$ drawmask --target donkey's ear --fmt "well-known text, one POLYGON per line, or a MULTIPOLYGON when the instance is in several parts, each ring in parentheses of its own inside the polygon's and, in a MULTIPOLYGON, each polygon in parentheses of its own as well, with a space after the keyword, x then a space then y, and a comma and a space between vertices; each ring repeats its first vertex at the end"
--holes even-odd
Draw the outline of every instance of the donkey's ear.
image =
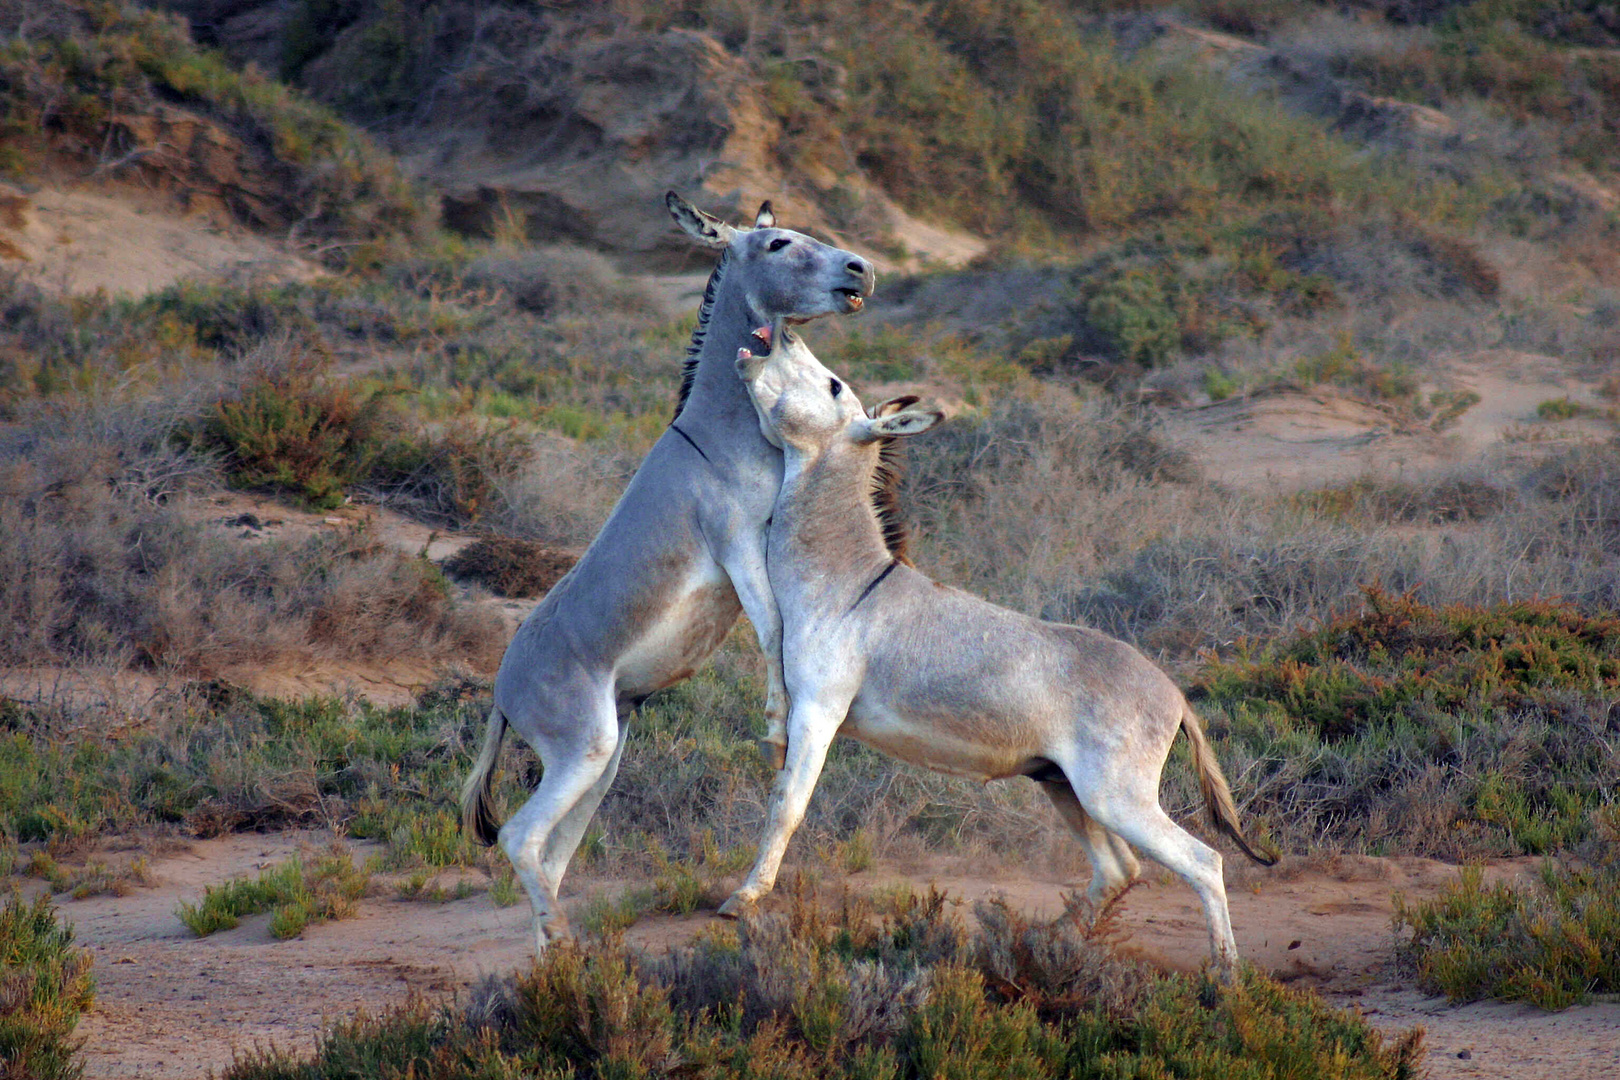
POLYGON ((709 247, 722 248, 730 244, 737 231, 730 225, 698 209, 671 190, 666 193, 666 205, 675 221, 687 235, 699 243, 709 247))
POLYGON ((755 219, 755 228, 773 228, 777 224, 770 200, 765 200, 761 205, 755 219))
POLYGON ((938 410, 907 408, 876 418, 862 418, 851 425, 851 436, 858 443, 869 443, 881 439, 913 436, 928 431, 945 419, 944 413, 938 410))
POLYGON ((917 403, 921 399, 915 395, 901 395, 873 405, 868 410, 868 417, 875 419, 885 417, 901 411, 917 403))

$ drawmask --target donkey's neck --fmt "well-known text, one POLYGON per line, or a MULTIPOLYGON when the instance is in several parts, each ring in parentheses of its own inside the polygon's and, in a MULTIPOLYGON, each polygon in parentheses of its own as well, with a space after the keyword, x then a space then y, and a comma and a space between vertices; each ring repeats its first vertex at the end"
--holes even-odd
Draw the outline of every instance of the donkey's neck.
POLYGON ((890 562, 894 558, 884 543, 883 529, 868 497, 877 463, 875 450, 841 447, 807 458, 790 451, 786 456, 784 479, 772 521, 772 548, 779 540, 794 564, 807 569, 826 570, 841 577, 866 568, 890 562))
POLYGON ((746 387, 736 372, 735 361, 738 349, 751 343, 750 335, 766 321, 750 309, 736 269, 731 270, 732 280, 717 280, 705 304, 706 316, 695 333, 685 398, 676 421, 684 428, 699 428, 716 437, 731 439, 734 432, 738 443, 752 450, 770 446, 759 432, 758 420, 746 387))

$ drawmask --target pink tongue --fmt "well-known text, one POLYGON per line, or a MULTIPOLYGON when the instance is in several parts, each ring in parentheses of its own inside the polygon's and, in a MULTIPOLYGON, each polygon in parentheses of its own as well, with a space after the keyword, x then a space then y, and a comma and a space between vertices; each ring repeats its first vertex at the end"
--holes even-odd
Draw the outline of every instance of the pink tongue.
POLYGON ((755 330, 752 335, 764 345, 768 352, 771 342, 771 335, 772 329, 770 325, 765 325, 755 330))

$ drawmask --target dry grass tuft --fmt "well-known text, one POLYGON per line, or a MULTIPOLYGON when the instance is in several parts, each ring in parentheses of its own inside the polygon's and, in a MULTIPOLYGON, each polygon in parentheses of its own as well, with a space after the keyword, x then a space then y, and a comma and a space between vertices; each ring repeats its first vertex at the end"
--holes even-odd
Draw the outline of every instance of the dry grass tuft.
POLYGON ((575 563, 577 555, 530 541, 509 537, 494 536, 482 538, 462 549, 442 564, 444 571, 453 577, 474 581, 499 596, 513 598, 528 598, 543 596, 575 563))

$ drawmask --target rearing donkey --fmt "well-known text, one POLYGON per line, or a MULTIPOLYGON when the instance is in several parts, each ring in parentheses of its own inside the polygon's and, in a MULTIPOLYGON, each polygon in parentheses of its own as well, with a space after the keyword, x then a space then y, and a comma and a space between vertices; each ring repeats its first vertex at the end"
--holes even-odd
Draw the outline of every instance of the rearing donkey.
POLYGON ((1219 855, 1174 823, 1157 802, 1160 774, 1178 728, 1187 734, 1212 822, 1256 861, 1270 865, 1243 837, 1228 787, 1191 707, 1170 679, 1133 647, 1092 629, 1039 621, 937 583, 890 555, 868 497, 883 443, 931 429, 943 414, 913 407, 916 397, 893 398, 866 415, 855 395, 822 367, 791 332, 778 328, 768 358, 740 349, 735 364, 758 410, 762 430, 785 451, 784 479, 768 530, 767 567, 781 617, 785 681, 790 701, 786 765, 777 775, 757 864, 721 912, 738 915, 772 887, 790 835, 798 827, 834 736, 842 732, 906 762, 984 781, 1020 775, 1036 779, 1085 849, 1094 869, 1089 894, 1094 911, 1140 872, 1127 840, 1185 879, 1203 901, 1214 960, 1227 973, 1237 962, 1219 855))
POLYGON ((564 872, 619 766, 629 717, 649 694, 689 677, 723 640, 742 610, 747 613, 768 660, 767 739, 779 757, 786 709, 780 670, 779 620, 765 572, 765 527, 781 482, 782 454, 762 437, 753 406, 733 367, 737 350, 761 324, 858 311, 874 288, 874 269, 866 259, 778 227, 766 202, 751 229, 734 227, 703 213, 670 192, 665 200, 676 221, 694 240, 722 252, 709 279, 688 354, 676 417, 645 458, 594 542, 519 628, 500 665, 483 748, 462 792, 463 827, 487 844, 498 838, 489 801, 491 774, 508 724, 539 753, 545 772, 533 795, 497 833, 533 906, 536 950, 568 929, 556 896, 564 872))

